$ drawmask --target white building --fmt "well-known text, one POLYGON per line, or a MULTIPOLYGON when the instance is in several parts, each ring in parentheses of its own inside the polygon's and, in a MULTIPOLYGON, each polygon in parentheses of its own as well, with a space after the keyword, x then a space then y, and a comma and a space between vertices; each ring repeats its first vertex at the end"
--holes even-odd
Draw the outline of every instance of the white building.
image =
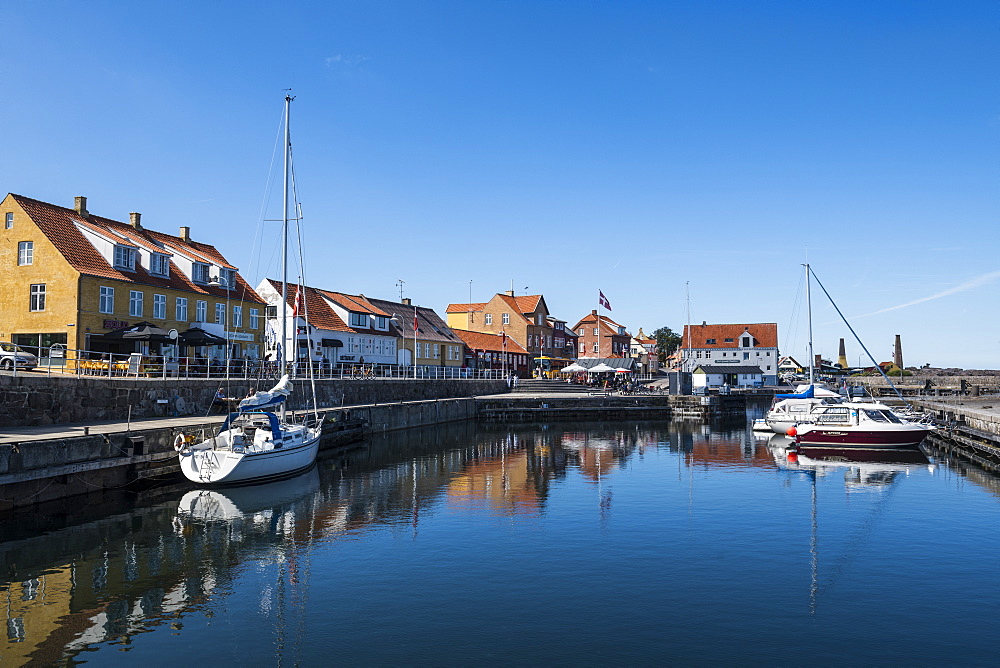
POLYGON ((692 372, 699 366, 760 367, 764 384, 773 385, 778 383, 778 368, 777 323, 739 324, 708 324, 704 322, 700 325, 686 325, 681 342, 682 370, 692 372))
POLYGON ((760 387, 763 383, 763 375, 760 368, 756 366, 724 366, 698 365, 692 373, 692 384, 693 388, 708 387, 721 387, 727 385, 732 388, 743 387, 760 387))

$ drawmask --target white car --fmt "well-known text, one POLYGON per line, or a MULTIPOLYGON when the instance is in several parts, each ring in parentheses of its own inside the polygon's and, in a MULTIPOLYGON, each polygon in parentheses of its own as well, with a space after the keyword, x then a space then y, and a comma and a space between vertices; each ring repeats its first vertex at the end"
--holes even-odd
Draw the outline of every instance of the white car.
POLYGON ((15 362, 18 369, 29 370, 33 369, 39 364, 36 356, 25 351, 12 343, 6 342, 0 342, 0 369, 5 370, 10 370, 14 368, 15 362))

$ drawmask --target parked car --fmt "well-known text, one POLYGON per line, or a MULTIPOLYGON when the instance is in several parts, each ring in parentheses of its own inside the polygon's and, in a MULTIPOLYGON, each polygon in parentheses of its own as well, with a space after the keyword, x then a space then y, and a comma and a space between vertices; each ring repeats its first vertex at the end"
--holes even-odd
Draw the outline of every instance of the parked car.
POLYGON ((25 351, 14 344, 7 342, 0 342, 0 369, 7 370, 13 369, 16 362, 17 369, 30 370, 35 368, 38 364, 38 360, 35 355, 25 351))

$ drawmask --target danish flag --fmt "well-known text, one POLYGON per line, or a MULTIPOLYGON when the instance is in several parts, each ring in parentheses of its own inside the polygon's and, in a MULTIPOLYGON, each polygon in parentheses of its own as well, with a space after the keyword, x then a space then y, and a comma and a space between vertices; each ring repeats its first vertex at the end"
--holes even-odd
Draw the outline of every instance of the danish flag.
POLYGON ((609 302, 607 298, 603 294, 603 292, 599 290, 599 305, 607 309, 608 311, 612 310, 609 302))
POLYGON ((301 305, 301 295, 300 288, 301 287, 297 286, 293 304, 293 318, 299 317, 298 316, 301 305))

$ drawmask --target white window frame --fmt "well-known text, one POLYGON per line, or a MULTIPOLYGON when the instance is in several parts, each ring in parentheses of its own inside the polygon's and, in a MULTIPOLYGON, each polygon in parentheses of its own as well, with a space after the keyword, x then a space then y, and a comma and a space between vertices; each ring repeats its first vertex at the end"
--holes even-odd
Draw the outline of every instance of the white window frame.
POLYGON ((221 325, 226 326, 226 305, 223 303, 215 303, 215 318, 214 322, 221 325))
POLYGON ((25 266, 33 264, 33 241, 22 241, 18 243, 18 251, 17 260, 18 266, 25 266))
POLYGON ((196 262, 192 264, 192 281, 201 284, 207 284, 210 279, 210 265, 196 262))
POLYGON ((29 310, 33 312, 38 312, 45 311, 46 291, 46 284, 31 284, 29 290, 29 310))
POLYGON ((135 249, 130 247, 115 245, 113 253, 114 267, 121 269, 126 269, 131 271, 135 271, 135 249))
POLYGON ((354 327, 367 328, 369 327, 369 316, 366 314, 351 312, 350 315, 350 326, 354 327))
POLYGON ((254 330, 258 329, 259 325, 259 309, 255 308, 251 308, 249 311, 249 328, 254 330))
POLYGON ((167 255, 156 253, 150 253, 150 273, 158 276, 169 277, 169 258, 167 255))
POLYGON ((175 300, 175 320, 182 322, 187 322, 188 318, 188 299, 184 297, 177 297, 175 300))
POLYGON ((502 316, 502 325, 506 325, 510 324, 510 317, 508 313, 503 313, 502 316))
POLYGON ((14 222, 14 216, 13 212, 7 212, 5 215, 5 229, 12 229, 14 222))
POLYGON ((152 317, 155 319, 166 320, 166 311, 167 297, 163 294, 153 294, 153 312, 152 317))
POLYGON ((143 307, 144 295, 142 291, 130 290, 129 303, 129 315, 135 317, 142 317, 143 313, 143 307))
POLYGON ((242 327, 243 321, 243 310, 241 305, 233 305, 232 310, 232 327, 237 328, 242 327))
POLYGON ((106 286, 100 286, 99 291, 99 313, 106 314, 114 314, 114 287, 106 286))
POLYGON ((492 314, 485 314, 485 325, 492 325, 492 314))
POLYGON ((207 321, 207 306, 208 302, 205 300, 196 300, 196 316, 195 321, 203 323, 207 321))

